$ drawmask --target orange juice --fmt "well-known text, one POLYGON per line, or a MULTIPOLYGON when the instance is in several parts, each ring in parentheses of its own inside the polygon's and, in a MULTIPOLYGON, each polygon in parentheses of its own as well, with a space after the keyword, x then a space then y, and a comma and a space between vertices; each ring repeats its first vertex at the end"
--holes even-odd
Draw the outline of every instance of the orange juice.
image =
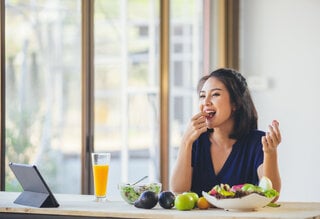
POLYGON ((106 195, 107 186, 108 178, 109 165, 93 165, 94 186, 94 188, 96 197, 105 197, 106 195))

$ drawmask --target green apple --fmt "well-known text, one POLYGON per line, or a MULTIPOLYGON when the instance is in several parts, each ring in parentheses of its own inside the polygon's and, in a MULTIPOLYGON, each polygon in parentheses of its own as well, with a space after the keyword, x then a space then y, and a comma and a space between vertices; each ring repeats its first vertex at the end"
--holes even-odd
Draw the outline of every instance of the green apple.
POLYGON ((197 202, 198 202, 199 197, 197 193, 193 192, 184 192, 183 194, 188 196, 192 198, 194 202, 194 206, 192 207, 195 207, 197 202))
POLYGON ((190 210, 194 208, 194 201, 192 197, 192 196, 185 194, 180 194, 178 195, 177 195, 174 201, 174 205, 177 210, 186 211, 186 210, 190 210))

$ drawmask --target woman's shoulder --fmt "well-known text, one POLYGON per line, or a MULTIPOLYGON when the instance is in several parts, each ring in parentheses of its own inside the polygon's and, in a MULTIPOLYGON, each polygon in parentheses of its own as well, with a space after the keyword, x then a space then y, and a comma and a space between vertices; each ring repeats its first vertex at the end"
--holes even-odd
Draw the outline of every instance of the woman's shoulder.
POLYGON ((260 130, 250 130, 252 131, 248 131, 250 132, 238 141, 240 144, 251 145, 256 145, 257 143, 260 144, 261 142, 261 137, 265 135, 265 132, 264 132, 260 130))
POLYGON ((251 130, 248 134, 249 137, 260 137, 265 136, 265 132, 260 130, 254 129, 256 130, 251 130))

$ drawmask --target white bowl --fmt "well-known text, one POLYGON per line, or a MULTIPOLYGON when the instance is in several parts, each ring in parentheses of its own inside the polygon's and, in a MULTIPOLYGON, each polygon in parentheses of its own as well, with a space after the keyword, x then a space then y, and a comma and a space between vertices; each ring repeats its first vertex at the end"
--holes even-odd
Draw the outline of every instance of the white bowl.
POLYGON ((215 197, 210 195, 206 192, 203 191, 202 194, 205 199, 211 204, 218 208, 220 208, 231 211, 252 211, 263 207, 270 203, 273 199, 275 197, 271 198, 268 198, 264 196, 254 193, 248 195, 240 198, 232 198, 218 199, 215 197))

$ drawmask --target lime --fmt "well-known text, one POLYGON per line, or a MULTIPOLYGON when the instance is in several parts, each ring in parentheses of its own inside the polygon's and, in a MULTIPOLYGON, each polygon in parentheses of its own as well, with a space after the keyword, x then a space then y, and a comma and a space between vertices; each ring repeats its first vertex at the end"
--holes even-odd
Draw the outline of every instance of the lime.
POLYGON ((176 196, 174 203, 176 209, 178 210, 182 210, 182 211, 186 210, 190 210, 194 208, 195 202, 194 204, 194 200, 190 195, 184 194, 180 194, 176 196))

